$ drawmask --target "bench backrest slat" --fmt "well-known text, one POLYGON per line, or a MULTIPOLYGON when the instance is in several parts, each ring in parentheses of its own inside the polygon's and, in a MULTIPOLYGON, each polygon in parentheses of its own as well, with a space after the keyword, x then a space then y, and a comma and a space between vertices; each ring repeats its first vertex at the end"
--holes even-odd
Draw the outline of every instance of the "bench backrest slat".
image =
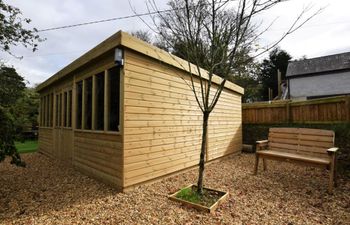
POLYGON ((270 128, 269 133, 269 148, 272 150, 300 154, 313 156, 325 158, 328 157, 327 150, 329 148, 334 147, 334 132, 329 130, 325 130, 304 128, 270 128))

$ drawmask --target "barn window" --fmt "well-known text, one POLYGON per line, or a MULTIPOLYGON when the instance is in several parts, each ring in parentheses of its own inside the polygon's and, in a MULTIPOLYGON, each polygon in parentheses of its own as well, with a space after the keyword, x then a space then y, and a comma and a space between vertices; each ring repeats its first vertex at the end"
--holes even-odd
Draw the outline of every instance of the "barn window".
POLYGON ((109 80, 108 91, 108 130, 115 131, 119 131, 119 118, 120 98, 120 70, 118 67, 114 67, 108 70, 108 82, 109 80))
POLYGON ((42 128, 43 124, 43 97, 41 97, 40 100, 40 125, 42 128))
POLYGON ((95 129, 98 130, 104 130, 104 104, 105 80, 105 76, 104 72, 100 73, 96 75, 95 83, 96 81, 95 88, 95 113, 95 129))
POLYGON ((83 89, 83 82, 81 81, 76 84, 76 102, 77 100, 76 108, 77 106, 76 115, 76 127, 77 129, 81 129, 82 127, 82 105, 83 89))
POLYGON ((67 127, 71 127, 72 125, 72 121, 71 123, 72 119, 72 91, 71 89, 68 93, 68 108, 67 112, 68 110, 67 127))
POLYGON ((58 121, 60 128, 62 125, 62 92, 59 96, 59 119, 58 117, 59 121, 59 123, 58 121))
POLYGON ((56 98, 56 111, 55 116, 56 114, 55 122, 55 126, 58 127, 59 125, 59 96, 57 93, 56 98))
POLYGON ((46 96, 42 97, 42 126, 45 127, 45 114, 46 116, 45 109, 45 104, 46 106, 45 101, 45 97, 46 96))
POLYGON ((67 99, 68 97, 67 92, 64 92, 63 105, 63 126, 66 127, 67 127, 67 112, 68 106, 67 108, 68 103, 68 99, 67 99))
POLYGON ((84 129, 86 129, 90 130, 92 127, 92 77, 90 77, 86 79, 84 83, 85 87, 84 92, 84 119, 85 117, 84 125, 84 129))
POLYGON ((49 97, 47 94, 45 97, 45 127, 48 127, 49 125, 49 97))
POLYGON ((50 97, 50 119, 49 126, 52 127, 53 125, 53 113, 54 107, 53 109, 54 103, 53 105, 54 100, 54 96, 51 92, 50 97))

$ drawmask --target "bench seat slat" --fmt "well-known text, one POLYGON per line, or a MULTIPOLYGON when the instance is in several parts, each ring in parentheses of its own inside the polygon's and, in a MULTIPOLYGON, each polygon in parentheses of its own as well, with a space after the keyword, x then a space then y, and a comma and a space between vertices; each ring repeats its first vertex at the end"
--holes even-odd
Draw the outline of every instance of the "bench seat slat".
POLYGON ((317 164, 328 165, 330 164, 330 159, 324 158, 315 157, 297 154, 284 152, 277 151, 271 150, 261 150, 263 151, 259 151, 256 153, 262 156, 271 156, 276 157, 285 158, 293 160, 300 161, 308 162, 317 164))
POLYGON ((300 140, 311 141, 325 142, 330 143, 332 144, 333 142, 333 136, 325 136, 311 135, 301 134, 299 137, 300 140))
POLYGON ((280 133, 297 134, 306 134, 322 136, 334 136, 334 132, 330 130, 311 129, 309 128, 279 128, 275 127, 277 128, 271 128, 270 127, 269 132, 274 133, 280 133))
POLYGON ((321 147, 328 148, 333 147, 333 143, 325 142, 310 141, 306 141, 300 140, 299 143, 299 145, 306 146, 310 146, 321 147))

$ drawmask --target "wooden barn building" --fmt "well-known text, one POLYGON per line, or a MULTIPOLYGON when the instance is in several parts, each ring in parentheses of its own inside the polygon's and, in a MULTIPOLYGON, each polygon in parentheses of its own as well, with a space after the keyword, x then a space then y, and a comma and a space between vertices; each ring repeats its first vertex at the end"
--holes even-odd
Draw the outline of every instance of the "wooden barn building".
MULTIPOLYGON (((73 165, 77 170, 111 185, 122 191, 132 188, 140 184, 198 165, 202 130, 202 114, 191 90, 186 83, 190 82, 189 66, 187 62, 121 31, 119 31, 39 85, 37 89, 41 97, 40 109, 39 152, 73 165)), ((243 88, 227 81, 222 95, 210 117, 208 139, 207 162, 227 155, 240 152, 242 145, 241 97, 243 93, 243 88)), ((193 64, 191 70, 195 75, 195 82, 199 85, 198 73, 193 64)), ((216 77, 213 82, 218 84, 222 78, 216 77)))

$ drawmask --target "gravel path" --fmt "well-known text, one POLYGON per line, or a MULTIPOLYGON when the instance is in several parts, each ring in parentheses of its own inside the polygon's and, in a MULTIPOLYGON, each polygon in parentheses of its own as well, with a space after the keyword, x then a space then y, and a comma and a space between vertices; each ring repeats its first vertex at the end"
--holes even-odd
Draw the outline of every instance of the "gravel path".
POLYGON ((160 181, 151 185, 142 186, 129 193, 118 193, 114 190, 67 167, 38 153, 22 155, 27 164, 27 168, 17 168, 10 165, 8 161, 0 164, 0 224, 284 224, 288 225, 303 224, 350 224, 350 180, 341 179, 333 197, 327 194, 328 173, 319 169, 297 166, 287 163, 269 162, 268 171, 264 172, 260 169, 260 173, 256 176, 251 175, 254 161, 254 155, 242 155, 228 158, 223 161, 207 165, 205 173, 205 183, 208 187, 231 191, 227 201, 219 207, 213 215, 186 208, 177 203, 167 199, 167 195, 186 185, 196 182, 197 173, 196 169, 160 181))

